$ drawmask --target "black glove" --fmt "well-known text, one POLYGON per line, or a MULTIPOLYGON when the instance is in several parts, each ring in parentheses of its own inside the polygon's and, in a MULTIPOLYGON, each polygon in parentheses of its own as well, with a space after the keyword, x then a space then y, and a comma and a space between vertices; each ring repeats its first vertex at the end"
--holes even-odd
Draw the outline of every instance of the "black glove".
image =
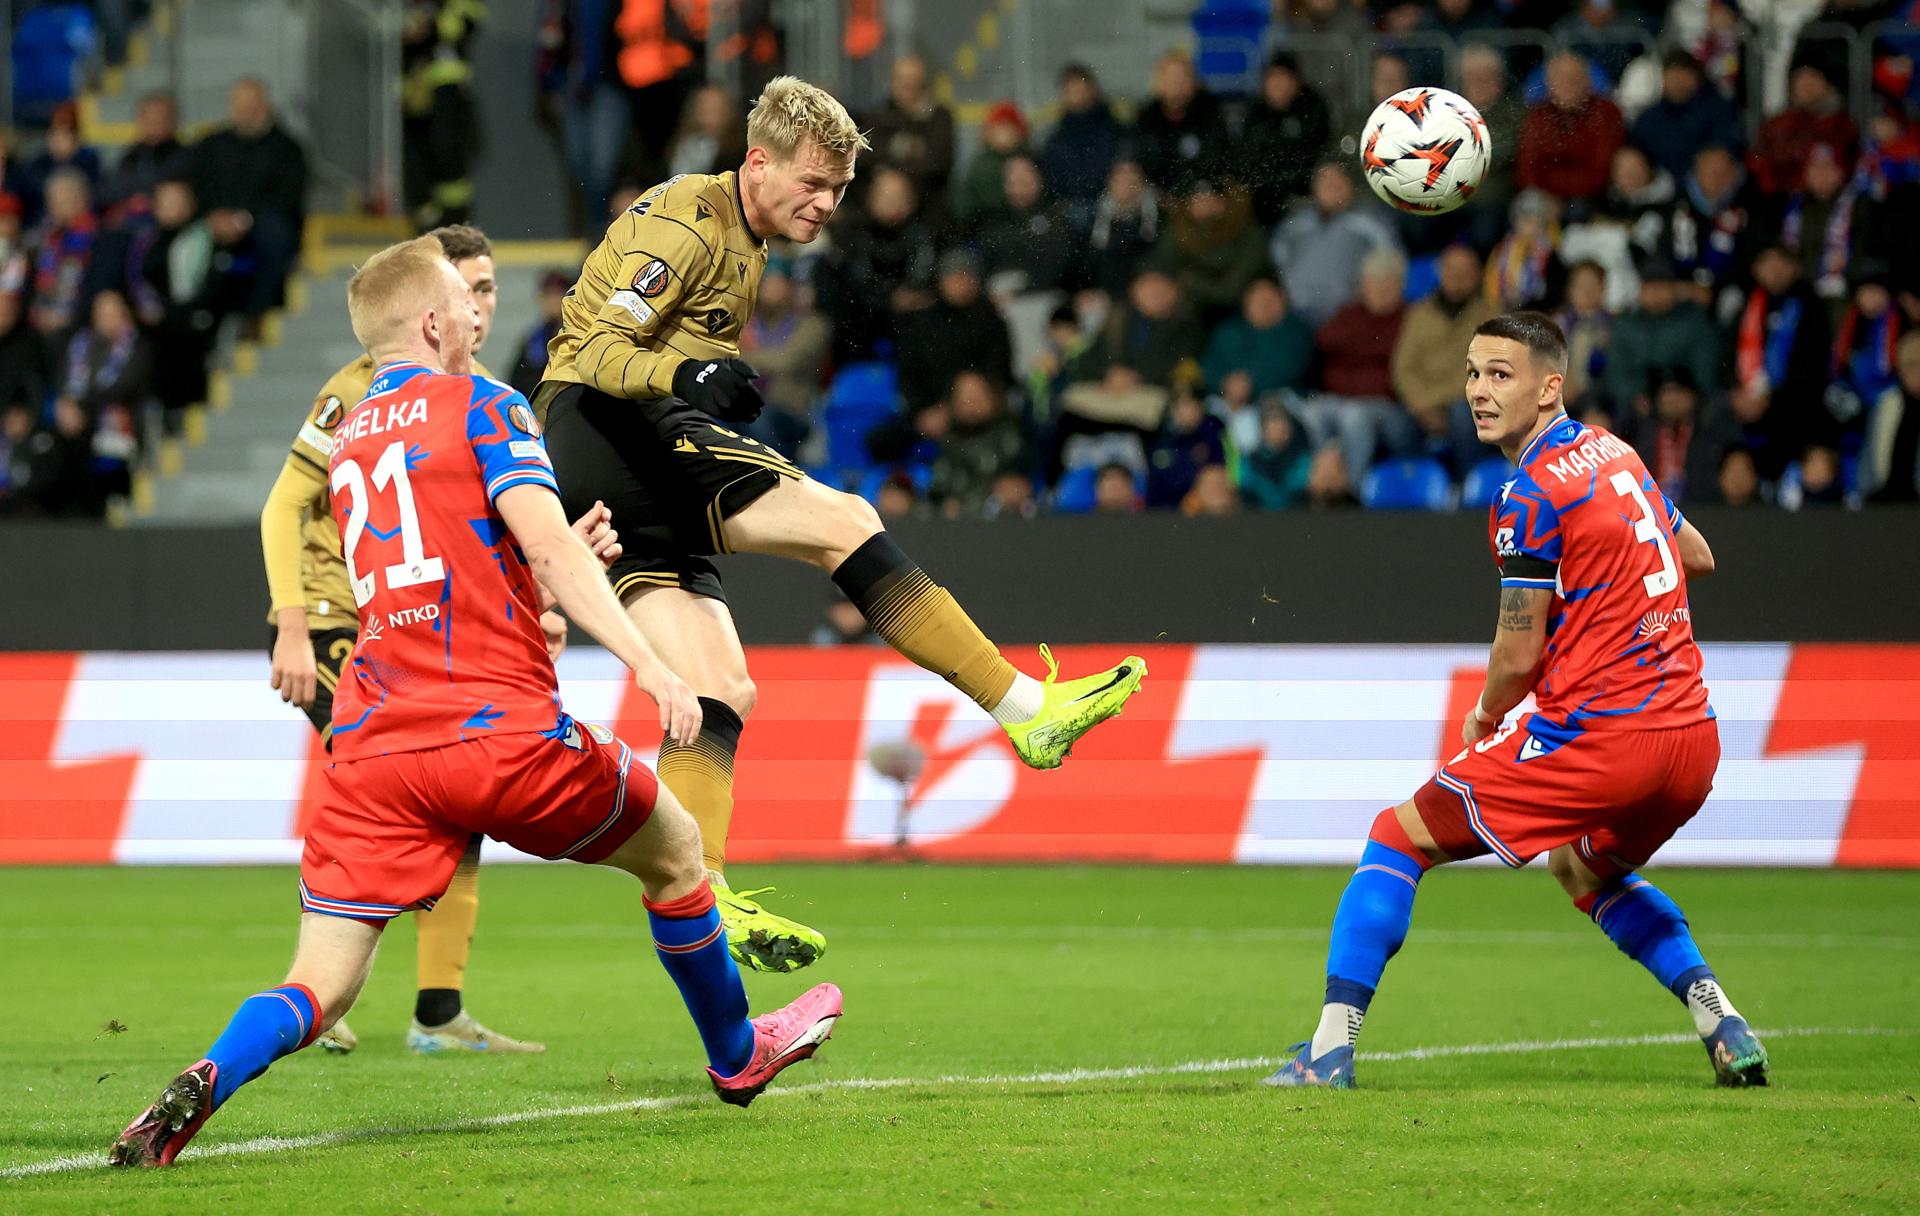
POLYGON ((757 372, 742 359, 707 360, 694 358, 683 362, 675 372, 672 385, 674 395, 709 415, 738 424, 748 424, 758 417, 764 407, 764 399, 754 384, 757 372))

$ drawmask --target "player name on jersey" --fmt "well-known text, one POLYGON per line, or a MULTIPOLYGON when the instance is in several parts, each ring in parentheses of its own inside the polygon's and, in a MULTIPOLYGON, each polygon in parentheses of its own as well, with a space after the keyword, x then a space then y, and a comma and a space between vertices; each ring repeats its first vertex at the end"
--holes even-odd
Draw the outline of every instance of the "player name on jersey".
POLYGON ((1590 475, 1607 462, 1634 453, 1630 446, 1610 433, 1598 432, 1560 457, 1545 464, 1545 468, 1562 483, 1581 477, 1590 475))
POLYGON ((425 422, 428 417, 426 400, 422 398, 409 402, 392 402, 387 404, 384 412, 379 408, 356 410, 338 430, 333 440, 333 451, 336 456, 348 443, 369 436, 425 422))

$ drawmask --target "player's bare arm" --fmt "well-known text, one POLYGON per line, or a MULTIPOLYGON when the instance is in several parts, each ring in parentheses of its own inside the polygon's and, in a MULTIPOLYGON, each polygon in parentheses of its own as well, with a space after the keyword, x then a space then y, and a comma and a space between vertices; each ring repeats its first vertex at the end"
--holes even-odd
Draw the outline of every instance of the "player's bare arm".
POLYGON ((272 488, 261 511, 261 537, 271 584, 287 580, 287 587, 272 586, 277 630, 272 654, 270 684, 284 702, 304 708, 313 703, 317 694, 317 664, 309 634, 309 622, 298 576, 301 568, 301 529, 306 511, 319 500, 324 482, 289 458, 272 488))
POLYGON ((1716 567, 1714 556, 1705 536, 1689 521, 1684 521, 1676 535, 1682 567, 1690 580, 1713 573, 1716 567))
POLYGON ((549 490, 536 486, 512 486, 498 495, 495 506, 525 554, 537 580, 553 596, 562 610, 632 670, 636 685, 659 705, 661 727, 676 743, 689 744, 697 737, 702 714, 694 693, 686 683, 670 672, 639 632, 608 586, 598 557, 567 522, 558 501, 549 490))
POLYGON ((1551 590, 1515 587, 1502 589, 1495 637, 1489 652, 1486 682, 1478 702, 1469 711, 1462 725, 1462 740, 1470 746, 1488 734, 1532 691, 1546 647, 1546 622, 1553 594, 1551 590))
MULTIPOLYGON (((611 513, 604 503, 596 501, 593 508, 574 521, 573 530, 583 540, 605 568, 610 568, 623 552, 618 536, 611 523, 611 513)), ((564 616, 554 609, 556 602, 543 585, 540 589, 541 605, 540 622, 550 661, 557 662, 566 647, 568 636, 568 625, 564 616)))

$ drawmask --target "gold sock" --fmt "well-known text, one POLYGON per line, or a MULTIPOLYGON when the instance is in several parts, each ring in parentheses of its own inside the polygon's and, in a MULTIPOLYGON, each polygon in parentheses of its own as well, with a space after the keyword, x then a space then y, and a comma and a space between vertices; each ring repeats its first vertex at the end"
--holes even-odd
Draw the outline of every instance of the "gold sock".
POLYGON ((477 836, 474 844, 462 858, 446 891, 431 910, 416 912, 418 988, 422 990, 462 990, 479 908, 479 850, 477 836))
POLYGON ((657 776, 695 819, 701 831, 704 862, 709 871, 724 873, 727 840, 734 803, 733 792, 734 758, 743 724, 737 713, 727 704, 712 698, 700 697, 703 719, 701 732, 693 743, 685 746, 663 739, 657 764, 657 776))
POLYGON ((832 573, 835 581, 861 611, 877 634, 902 655, 949 682, 989 712, 1004 698, 1018 673, 947 590, 935 583, 882 532, 865 543, 832 573))

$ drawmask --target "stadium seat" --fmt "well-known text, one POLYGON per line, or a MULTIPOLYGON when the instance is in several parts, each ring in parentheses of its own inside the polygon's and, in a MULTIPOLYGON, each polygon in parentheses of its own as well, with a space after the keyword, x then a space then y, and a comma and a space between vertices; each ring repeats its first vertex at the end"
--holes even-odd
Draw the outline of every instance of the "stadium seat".
POLYGON ((1054 510, 1064 514, 1082 514, 1091 512, 1094 508, 1097 471, 1094 467, 1074 467, 1064 471, 1054 490, 1054 510))
POLYGON ((1362 485, 1362 501, 1369 509, 1392 510, 1446 510, 1452 505, 1453 488, 1445 467, 1429 457, 1379 462, 1369 471, 1362 485))
POLYGON ((1503 458, 1489 458, 1474 466, 1468 473, 1462 485, 1458 505, 1463 508, 1482 508, 1491 506, 1505 483, 1515 472, 1514 466, 1503 458))
POLYGON ((869 431, 895 415, 898 397, 897 376, 894 367, 881 363, 860 363, 849 365, 837 373, 828 391, 821 415, 827 441, 827 469, 865 471, 873 465, 864 442, 869 431))
POLYGON ((1197 48, 1195 70, 1203 86, 1218 93, 1238 94, 1250 91, 1257 80, 1261 65, 1263 36, 1270 21, 1270 5, 1264 0, 1207 0, 1192 15, 1191 22, 1197 48))
POLYGON ((1431 254, 1409 259, 1403 289, 1403 298, 1410 303, 1423 299, 1437 291, 1439 284, 1439 254, 1431 254))
POLYGON ((59 3, 34 6, 21 16, 12 41, 11 60, 14 120, 41 124, 50 118, 57 107, 72 100, 79 93, 82 69, 95 53, 98 35, 93 14, 81 4, 59 3))

